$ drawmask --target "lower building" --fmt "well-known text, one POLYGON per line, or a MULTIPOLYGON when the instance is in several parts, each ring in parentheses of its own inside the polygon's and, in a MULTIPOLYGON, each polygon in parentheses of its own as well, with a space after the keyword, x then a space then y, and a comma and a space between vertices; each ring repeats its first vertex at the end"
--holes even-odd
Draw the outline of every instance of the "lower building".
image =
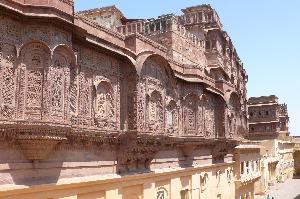
POLYGON ((300 176, 300 136, 294 136, 292 139, 293 143, 295 144, 294 149, 293 157, 294 161, 294 167, 295 171, 294 172, 296 176, 300 176))
POLYGON ((286 104, 279 104, 277 96, 271 95, 272 96, 253 97, 248 100, 249 120, 249 133, 245 136, 250 140, 259 142, 262 147, 261 154, 261 178, 260 183, 261 191, 264 192, 271 186, 278 182, 283 182, 287 179, 292 178, 294 173, 294 158, 293 160, 294 144, 289 135, 288 126, 289 118, 286 104))
POLYGON ((254 199, 255 195, 261 194, 260 189, 259 183, 261 176, 261 160, 260 151, 261 147, 258 143, 244 142, 244 143, 236 147, 235 156, 235 170, 234 168, 235 174, 235 199, 254 199))

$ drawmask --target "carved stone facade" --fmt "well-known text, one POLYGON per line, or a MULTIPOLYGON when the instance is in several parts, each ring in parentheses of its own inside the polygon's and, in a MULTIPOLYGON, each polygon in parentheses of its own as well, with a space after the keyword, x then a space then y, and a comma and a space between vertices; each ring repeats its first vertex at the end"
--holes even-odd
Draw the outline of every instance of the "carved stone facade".
MULTIPOLYGON (((201 168, 201 178, 196 171, 197 180, 204 184, 201 189, 209 197, 209 189, 205 189, 205 183, 216 176, 218 180, 216 190, 221 187, 235 187, 231 181, 233 149, 247 130, 246 84, 247 75, 229 37, 223 29, 215 11, 208 4, 185 9, 182 16, 169 15, 151 20, 140 20, 126 19, 117 8, 103 8, 77 13, 73 13, 73 2, 64 0, 38 1, 2 0, 0 4, 0 111, 1 146, 0 165, 1 175, 0 186, 33 185, 54 184, 62 180, 108 175, 137 177, 139 172, 144 174, 166 169, 186 169, 201 168), (106 25, 101 22, 113 22, 106 25)), ((180 176, 180 194, 186 198, 194 194, 190 176, 180 176)), ((142 198, 143 187, 133 185, 122 189, 124 198, 142 198), (136 190, 134 197, 130 190, 136 190)), ((157 198, 172 198, 168 186, 172 179, 157 182, 157 198)))

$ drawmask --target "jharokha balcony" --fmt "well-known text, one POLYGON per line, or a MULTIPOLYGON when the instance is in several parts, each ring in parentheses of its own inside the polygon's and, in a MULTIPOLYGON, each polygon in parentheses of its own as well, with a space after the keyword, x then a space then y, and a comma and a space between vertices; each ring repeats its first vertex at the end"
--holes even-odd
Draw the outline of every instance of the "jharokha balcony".
POLYGON ((68 0, 38 1, 2 0, 0 8, 0 66, 1 73, 0 106, 0 128, 3 142, 8 139, 15 145, 19 146, 28 160, 35 162, 46 160, 52 152, 64 147, 78 147, 87 148, 91 146, 107 150, 119 151, 117 171, 122 172, 149 167, 151 161, 160 149, 177 148, 187 157, 191 155, 194 149, 205 146, 211 149, 214 162, 224 162, 224 157, 232 152, 233 147, 237 145, 240 138, 247 131, 246 102, 246 89, 247 75, 229 38, 217 19, 215 11, 208 5, 197 6, 196 11, 203 14, 203 19, 189 22, 187 18, 189 10, 185 10, 185 17, 172 15, 161 16, 157 19, 145 20, 126 19, 116 7, 109 7, 74 13, 73 2, 68 0), (209 65, 211 61, 208 54, 213 48, 220 53, 218 66, 209 65), (114 11, 116 21, 111 24, 100 13, 114 11), (133 168, 126 167, 128 162, 135 162, 133 168), (204 31, 208 32, 200 37, 195 34, 204 31), (206 16, 208 11, 215 14, 211 17, 206 16), (198 28, 191 31, 193 24, 198 28), (51 19, 57 22, 50 25, 51 19), (210 45, 204 41, 211 41, 210 45), (196 26, 199 22, 202 26, 196 26), (221 47, 226 46, 227 50, 221 47))

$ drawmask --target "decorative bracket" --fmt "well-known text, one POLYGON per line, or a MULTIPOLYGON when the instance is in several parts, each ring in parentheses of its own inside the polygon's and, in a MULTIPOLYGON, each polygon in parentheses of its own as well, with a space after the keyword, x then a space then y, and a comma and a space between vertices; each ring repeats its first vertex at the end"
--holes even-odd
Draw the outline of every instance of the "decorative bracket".
POLYGON ((61 137, 43 136, 33 135, 35 136, 29 135, 21 135, 23 136, 18 136, 18 138, 16 139, 20 146, 22 151, 27 159, 30 160, 34 161, 45 160, 50 154, 54 149, 56 145, 60 143, 61 141, 65 139, 66 138, 61 137))

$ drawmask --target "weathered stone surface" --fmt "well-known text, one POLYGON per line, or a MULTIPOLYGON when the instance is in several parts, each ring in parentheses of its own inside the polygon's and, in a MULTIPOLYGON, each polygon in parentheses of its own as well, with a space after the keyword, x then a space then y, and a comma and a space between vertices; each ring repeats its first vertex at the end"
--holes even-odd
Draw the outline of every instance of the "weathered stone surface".
MULTIPOLYGON (((185 9, 182 16, 166 15, 156 19, 142 20, 126 19, 116 7, 109 7, 73 13, 73 1, 61 0, 44 1, 0 0, 0 123, 1 137, 0 170, 4 180, 0 180, 0 185, 38 185, 56 183, 77 178, 88 178, 92 176, 127 175, 135 177, 137 173, 147 173, 162 169, 201 167, 215 164, 202 174, 202 182, 217 178, 216 191, 226 177, 227 187, 232 188, 232 151, 247 130, 246 84, 247 74, 229 37, 223 29, 215 11, 208 4, 185 9)), ((186 191, 191 178, 182 176, 165 184, 172 184, 174 180, 182 181, 182 194, 190 194, 186 191)), ((133 185, 124 191, 124 197, 135 197, 130 190, 141 192, 142 187, 133 185)), ((103 194, 102 190, 98 191, 100 199, 103 194)), ((107 191, 107 195, 115 193, 107 191)), ((167 194, 165 189, 162 193, 167 194)))

